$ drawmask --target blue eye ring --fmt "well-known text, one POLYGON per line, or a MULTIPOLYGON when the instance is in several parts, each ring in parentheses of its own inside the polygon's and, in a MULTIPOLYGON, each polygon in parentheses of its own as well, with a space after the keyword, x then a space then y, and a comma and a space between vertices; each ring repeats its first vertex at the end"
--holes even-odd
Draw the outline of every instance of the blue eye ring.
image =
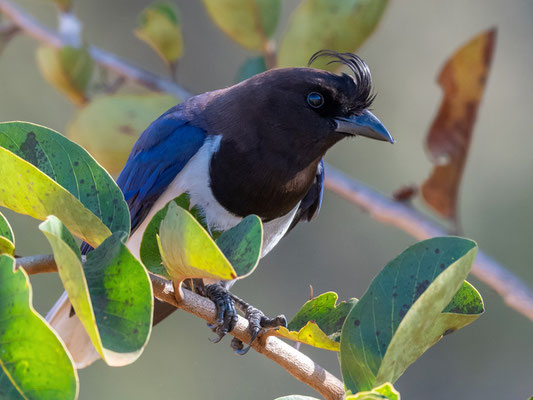
POLYGON ((324 99, 323 95, 317 92, 312 92, 308 94, 307 99, 308 104, 313 108, 318 108, 322 107, 324 103, 324 99))

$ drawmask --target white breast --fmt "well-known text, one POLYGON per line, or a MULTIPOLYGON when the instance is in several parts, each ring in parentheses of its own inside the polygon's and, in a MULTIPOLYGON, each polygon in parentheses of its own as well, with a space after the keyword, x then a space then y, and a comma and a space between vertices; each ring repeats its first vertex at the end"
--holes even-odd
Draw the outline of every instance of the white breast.
MULTIPOLYGON (((204 214, 206 223, 209 229, 220 230, 227 230, 240 222, 242 218, 232 214, 219 204, 214 197, 210 188, 209 167, 212 154, 217 151, 220 144, 221 136, 207 138, 205 143, 177 176, 154 204, 147 216, 129 239, 127 245, 131 252, 138 257, 141 240, 147 225, 155 213, 165 206, 168 202, 186 192, 189 193, 191 205, 198 205, 204 214)), ((295 208, 284 216, 268 222, 263 225, 264 231, 262 256, 266 255, 279 241, 286 233, 297 211, 299 203, 295 208)))

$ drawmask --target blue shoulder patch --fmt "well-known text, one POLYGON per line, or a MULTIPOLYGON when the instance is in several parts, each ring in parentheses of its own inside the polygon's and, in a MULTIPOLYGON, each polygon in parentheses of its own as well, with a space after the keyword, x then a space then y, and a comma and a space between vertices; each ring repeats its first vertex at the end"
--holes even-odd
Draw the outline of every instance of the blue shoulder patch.
POLYGON ((317 174, 313 183, 308 192, 302 200, 294 218, 287 232, 289 232, 302 220, 309 222, 317 216, 320 210, 322 202, 324 187, 324 159, 322 158, 319 163, 317 174))
POLYGON ((156 120, 144 131, 134 146, 127 162, 118 179, 117 183, 122 190, 129 207, 131 216, 131 228, 132 234, 146 216, 155 202, 188 162, 203 145, 207 135, 205 131, 190 124, 188 120, 180 119, 179 110, 171 109, 156 120))

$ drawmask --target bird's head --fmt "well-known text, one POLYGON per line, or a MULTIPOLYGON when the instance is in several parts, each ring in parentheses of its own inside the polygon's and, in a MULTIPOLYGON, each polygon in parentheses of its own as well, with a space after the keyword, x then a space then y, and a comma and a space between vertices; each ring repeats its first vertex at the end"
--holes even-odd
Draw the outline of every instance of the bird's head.
POLYGON ((311 68, 286 68, 270 70, 252 77, 232 87, 215 92, 210 105, 210 126, 218 125, 222 131, 232 133, 226 137, 248 149, 254 146, 261 146, 264 151, 270 151, 278 154, 292 152, 313 159, 322 156, 333 144, 346 137, 363 136, 378 140, 394 143, 393 139, 382 123, 368 110, 374 98, 372 91, 372 79, 369 68, 363 60, 354 54, 322 50, 312 56, 309 65, 320 58, 328 58, 330 63, 338 63, 348 68, 351 74, 336 74, 323 70, 311 68))

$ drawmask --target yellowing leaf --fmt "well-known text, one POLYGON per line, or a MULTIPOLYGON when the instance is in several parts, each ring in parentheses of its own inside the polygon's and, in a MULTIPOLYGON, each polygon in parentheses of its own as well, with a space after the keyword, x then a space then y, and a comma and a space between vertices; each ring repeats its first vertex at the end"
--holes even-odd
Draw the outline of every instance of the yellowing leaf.
POLYGON ((281 5, 280 0, 203 0, 209 14, 221 30, 242 46, 251 50, 264 51, 267 46, 268 40, 274 32, 278 22, 281 5))
POLYGON ((338 295, 334 292, 326 292, 306 302, 288 324, 288 329, 282 327, 275 332, 280 336, 292 340, 298 341, 312 346, 334 351, 339 351, 340 347, 339 344, 341 329, 348 313, 358 301, 354 298, 337 304, 338 295))
POLYGON ((442 216, 456 221, 459 187, 466 162, 478 109, 484 90, 490 68, 496 36, 496 30, 492 29, 477 36, 461 48, 448 60, 439 76, 438 81, 444 92, 444 97, 437 115, 427 136, 427 147, 435 166, 430 176, 423 184, 421 188, 422 197, 431 208, 442 216))
POLYGON ((276 335, 292 340, 320 348, 333 351, 340 351, 340 344, 330 339, 318 326, 315 322, 309 321, 305 326, 298 331, 289 331, 286 327, 281 327, 276 331, 276 335))
POLYGON ((163 4, 155 4, 147 8, 142 12, 140 20, 140 26, 135 32, 138 38, 144 41, 152 47, 159 55, 164 60, 170 64, 174 64, 183 55, 183 39, 178 17, 179 13, 178 9, 173 5, 165 3, 163 4))
POLYGON ((59 49, 49 46, 40 46, 37 52, 37 59, 41 72, 46 80, 57 89, 65 94, 72 101, 77 105, 81 105, 87 102, 86 91, 87 86, 91 78, 93 69, 93 62, 88 52, 86 47, 76 48, 67 46, 59 49))
POLYGON ((186 210, 180 207, 174 202, 169 202, 167 213, 160 226, 158 238, 159 248, 163 263, 173 281, 180 282, 188 278, 207 278, 221 280, 231 280, 237 278, 237 274, 225 256, 199 222, 186 210))
POLYGON ((160 94, 134 95, 119 95, 99 96, 78 111, 77 115, 67 128, 67 136, 85 148, 112 174, 116 175, 121 171, 127 159, 133 145, 147 126, 162 113, 180 101, 173 96, 160 94))
MULTIPOLYGON (((278 57, 278 67, 284 67, 305 66, 311 56, 318 50, 327 49, 342 52, 353 52, 357 50, 375 29, 389 0, 303 0, 295 11, 291 18, 288 29, 281 42, 278 57)), ((334 64, 326 65, 327 61, 317 60, 312 67, 331 70, 339 67, 334 64)))

